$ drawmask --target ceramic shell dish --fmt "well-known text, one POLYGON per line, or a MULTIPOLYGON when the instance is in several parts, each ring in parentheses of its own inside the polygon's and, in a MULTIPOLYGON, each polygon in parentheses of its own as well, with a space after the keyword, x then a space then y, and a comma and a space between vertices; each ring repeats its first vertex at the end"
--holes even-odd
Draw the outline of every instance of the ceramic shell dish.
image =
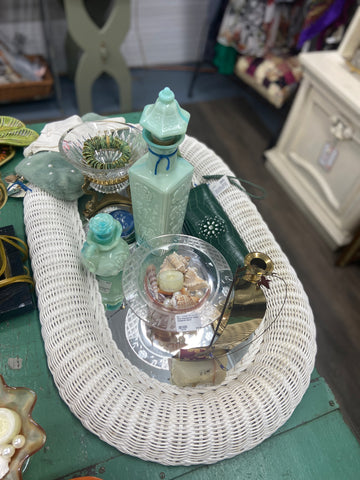
POLYGON ((22 387, 11 387, 6 384, 2 376, 0 374, 0 407, 11 409, 20 415, 21 421, 21 428, 20 432, 26 439, 25 444, 22 448, 16 449, 15 454, 13 455, 9 464, 9 472, 0 480, 22 480, 22 470, 24 462, 32 455, 42 448, 46 440, 46 435, 43 429, 33 420, 31 415, 36 401, 36 394, 32 390, 22 387))

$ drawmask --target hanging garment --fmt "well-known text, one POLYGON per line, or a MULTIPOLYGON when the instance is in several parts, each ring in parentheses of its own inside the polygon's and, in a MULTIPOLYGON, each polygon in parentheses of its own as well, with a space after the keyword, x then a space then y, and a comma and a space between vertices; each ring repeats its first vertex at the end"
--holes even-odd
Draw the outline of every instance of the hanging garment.
POLYGON ((244 0, 231 0, 224 14, 218 37, 218 42, 224 46, 231 46, 239 53, 245 53, 259 56, 263 54, 266 41, 266 35, 263 26, 266 16, 267 1, 261 0, 254 0, 250 1, 244 0))
POLYGON ((303 6, 304 0, 289 0, 285 1, 269 0, 231 0, 226 8, 217 40, 220 45, 233 47, 237 53, 261 57, 270 52, 279 54, 287 52, 296 45, 303 21, 303 6))
POLYGON ((344 0, 309 0, 307 7, 307 14, 305 19, 304 26, 299 39, 298 46, 301 47, 306 41, 311 39, 320 33, 335 20, 340 14, 345 2, 344 0))
POLYGON ((306 14, 303 27, 298 42, 298 48, 301 48, 305 42, 314 39, 316 36, 319 40, 316 46, 316 50, 320 50, 323 48, 325 41, 325 32, 332 27, 337 28, 341 25, 347 25, 357 0, 308 0, 306 7, 306 14))

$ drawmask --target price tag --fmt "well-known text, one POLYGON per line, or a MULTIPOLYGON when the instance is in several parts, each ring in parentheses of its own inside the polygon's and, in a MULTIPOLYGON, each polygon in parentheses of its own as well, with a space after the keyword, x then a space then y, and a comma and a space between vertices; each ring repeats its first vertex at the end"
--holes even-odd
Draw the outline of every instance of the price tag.
POLYGON ((326 171, 330 171, 334 164, 338 154, 338 151, 335 146, 329 143, 326 143, 323 148, 320 155, 319 159, 319 163, 326 171))
POLYGON ((201 320, 198 314, 194 313, 190 313, 186 314, 179 314, 175 316, 176 330, 179 332, 193 331, 201 327, 201 320))
POLYGON ((228 188, 231 186, 229 180, 226 175, 224 175, 218 180, 209 186, 210 189, 213 194, 216 198, 228 188))

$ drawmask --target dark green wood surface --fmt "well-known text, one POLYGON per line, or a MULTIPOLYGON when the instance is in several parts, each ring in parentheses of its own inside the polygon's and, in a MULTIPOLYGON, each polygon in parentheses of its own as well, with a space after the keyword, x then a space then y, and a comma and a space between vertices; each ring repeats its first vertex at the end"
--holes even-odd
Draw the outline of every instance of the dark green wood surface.
MULTIPOLYGON (((208 466, 170 467, 148 462, 123 454, 105 443, 84 428, 60 397, 47 366, 38 313, 35 311, 7 319, 0 323, 0 372, 8 385, 28 387, 35 391, 38 397, 32 416, 46 431, 47 439, 45 446, 33 456, 23 476, 24 480, 66 480, 83 475, 95 475, 104 480, 139 479, 163 479, 190 478, 195 480, 216 479, 276 479, 299 480, 303 479, 354 480, 360 478, 360 446, 344 422, 335 398, 323 379, 314 371, 310 385, 301 402, 289 420, 271 437, 255 448, 236 457, 208 466)), ((18 237, 25 239, 22 200, 10 198, 7 204, 0 212, 0 226, 13 224, 18 237)), ((20 148, 17 157, 0 169, 2 176, 12 173, 16 164, 23 156, 20 148)), ((137 121, 138 115, 127 116, 128 121, 137 121)), ((43 125, 32 125, 39 132, 43 125)))

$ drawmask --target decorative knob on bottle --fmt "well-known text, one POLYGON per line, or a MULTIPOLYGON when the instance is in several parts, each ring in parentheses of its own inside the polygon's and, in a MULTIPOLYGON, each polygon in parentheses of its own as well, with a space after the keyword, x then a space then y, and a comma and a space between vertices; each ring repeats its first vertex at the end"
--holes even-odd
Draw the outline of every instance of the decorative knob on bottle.
POLYGON ((155 103, 150 105, 145 106, 142 115, 140 119, 140 123, 145 130, 144 135, 146 141, 150 133, 150 139, 155 143, 162 143, 166 142, 173 143, 175 137, 182 136, 186 133, 190 115, 187 111, 181 108, 176 100, 173 91, 168 87, 166 87, 160 91, 157 99, 155 103))

